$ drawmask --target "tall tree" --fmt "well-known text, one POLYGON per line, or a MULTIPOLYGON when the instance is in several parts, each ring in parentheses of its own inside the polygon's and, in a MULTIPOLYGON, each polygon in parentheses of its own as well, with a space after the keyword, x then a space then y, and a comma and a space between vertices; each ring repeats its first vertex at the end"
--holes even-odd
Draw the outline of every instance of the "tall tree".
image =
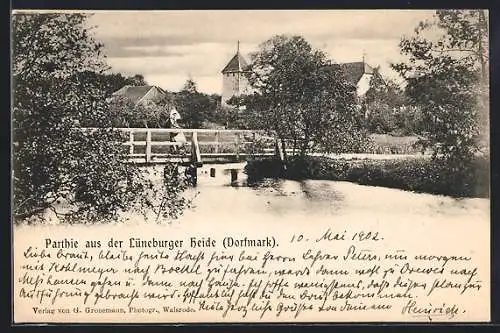
POLYGON ((271 38, 260 45, 258 51, 252 55, 251 73, 249 81, 255 93, 247 99, 247 111, 255 115, 256 126, 274 131, 284 144, 285 139, 292 139, 294 148, 298 148, 302 155, 315 148, 320 148, 327 152, 338 152, 356 149, 362 137, 361 128, 362 117, 356 106, 355 88, 346 81, 340 66, 332 64, 323 52, 314 49, 303 37, 279 35, 271 38))
POLYGON ((102 74, 107 68, 102 56, 102 45, 93 39, 86 25, 86 14, 14 14, 12 23, 13 41, 12 68, 13 84, 13 211, 16 218, 21 219, 42 213, 49 208, 55 211, 55 202, 65 199, 73 208, 63 216, 70 221, 93 221, 115 218, 119 211, 130 209, 149 183, 133 165, 123 163, 123 136, 111 128, 113 119, 108 112, 106 92, 91 73, 102 74), (98 124, 102 127, 91 131, 82 130, 80 126, 89 123, 98 124))
POLYGON ((401 53, 409 58, 407 62, 393 65, 407 81, 406 91, 413 102, 421 108, 424 113, 428 144, 434 149, 434 157, 440 156, 460 166, 464 161, 470 160, 480 147, 480 140, 483 135, 483 144, 487 144, 488 100, 488 56, 487 52, 488 28, 484 10, 438 10, 432 20, 421 22, 415 30, 415 35, 402 40, 400 44, 401 53))
POLYGON ((366 116, 366 127, 371 133, 405 135, 414 135, 420 130, 421 122, 421 116, 418 108, 410 106, 403 90, 400 85, 389 79, 383 80, 379 73, 379 68, 374 68, 374 74, 370 81, 368 90, 363 99, 363 106, 366 116))
POLYGON ((139 74, 135 74, 134 76, 125 77, 120 73, 105 73, 103 74, 99 74, 99 80, 108 94, 110 95, 120 89, 126 85, 139 86, 148 84, 145 81, 143 76, 139 74))
POLYGON ((128 85, 137 86, 141 86, 148 85, 148 84, 145 80, 144 76, 141 74, 136 74, 132 76, 126 78, 125 83, 128 85))
POLYGON ((141 103, 137 104, 129 98, 125 96, 114 96, 109 102, 109 107, 108 112, 114 127, 149 128, 165 128, 169 126, 169 117, 170 111, 173 106, 173 97, 170 92, 166 92, 166 96, 155 101, 150 101, 147 103, 141 103))
POLYGON ((198 92, 196 82, 191 79, 188 79, 183 88, 176 96, 176 104, 182 117, 181 121, 186 128, 200 128, 203 126, 203 122, 211 118, 215 108, 215 104, 210 99, 208 95, 198 92))
POLYGON ((126 77, 119 73, 101 73, 93 71, 84 71, 77 74, 82 77, 82 78, 93 82, 105 91, 107 97, 109 97, 115 92, 127 85, 138 86, 147 85, 147 83, 142 75, 136 74, 133 76, 126 77))

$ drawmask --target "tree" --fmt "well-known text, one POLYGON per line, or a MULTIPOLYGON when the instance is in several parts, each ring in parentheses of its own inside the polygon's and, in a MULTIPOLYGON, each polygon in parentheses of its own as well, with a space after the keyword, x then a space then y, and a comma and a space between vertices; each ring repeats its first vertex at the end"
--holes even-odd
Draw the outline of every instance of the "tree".
POLYGON ((106 91, 108 96, 110 96, 115 92, 127 85, 137 86, 146 85, 148 84, 145 81, 143 76, 139 74, 135 74, 134 76, 125 77, 120 73, 102 73, 104 74, 92 73, 97 76, 98 81, 102 84, 103 89, 106 91))
POLYGON ((486 126, 488 115, 488 88, 487 21, 483 10, 438 10, 432 20, 421 22, 415 30, 415 36, 402 39, 400 44, 401 54, 408 56, 407 62, 392 66, 407 80, 406 91, 412 102, 423 111, 427 143, 434 149, 434 157, 444 158, 457 167, 471 160, 480 147, 480 136, 487 133, 486 126))
POLYGON ((374 68, 372 76, 369 83, 369 88, 366 93, 364 97, 364 103, 369 104, 374 103, 382 103, 386 105, 391 109, 400 107, 404 105, 407 101, 401 88, 398 84, 393 81, 389 79, 383 79, 379 71, 381 69, 377 68, 374 68))
POLYGON ((110 100, 109 105, 109 113, 113 120, 112 122, 112 126, 120 128, 120 127, 127 128, 136 128, 147 127, 146 110, 142 105, 136 105, 134 101, 129 98, 125 96, 115 96, 110 100))
POLYGON ((115 127, 138 128, 165 128, 169 126, 169 115, 170 111, 173 106, 173 97, 169 92, 165 97, 157 101, 151 101, 145 104, 141 103, 137 104, 129 98, 125 96, 116 96, 111 99, 109 103, 109 115, 112 120, 112 125, 115 127))
POLYGON ((421 128, 422 117, 419 108, 415 107, 410 107, 408 99, 400 86, 390 79, 383 80, 379 72, 379 68, 375 68, 374 73, 370 81, 368 90, 363 99, 363 106, 366 116, 366 126, 369 132, 383 134, 408 135, 418 134, 421 128))
POLYGON ((121 143, 126 140, 121 133, 114 130, 106 101, 106 92, 93 74, 101 75, 107 68, 102 56, 102 45, 93 39, 86 25, 86 16, 81 14, 14 14, 12 23, 13 39, 12 73, 13 79, 13 212, 16 220, 31 217, 50 209, 67 221, 97 221, 116 218, 119 212, 133 207, 145 189, 152 187, 151 182, 144 178, 138 168, 123 162, 124 147, 121 143), (71 209, 63 215, 54 207, 61 200, 69 203, 71 209), (79 126, 89 124, 100 124, 100 128, 85 131, 79 126))
POLYGON ((338 152, 357 149, 361 138, 362 116, 356 106, 355 88, 346 81, 340 66, 332 64, 323 52, 313 49, 303 37, 279 35, 272 38, 261 44, 258 51, 252 55, 251 74, 248 79, 255 93, 246 97, 247 112, 253 113, 256 127, 271 130, 276 133, 282 144, 287 140, 292 140, 294 149, 297 148, 302 156, 313 149, 319 148, 326 152, 338 152))
POLYGON ((100 73, 92 71, 84 71, 78 73, 79 76, 93 82, 105 91, 105 95, 109 97, 115 92, 127 85, 137 86, 148 85, 144 78, 141 74, 136 74, 133 76, 126 77, 119 73, 100 73))
POLYGON ((397 129, 393 113, 394 108, 401 106, 399 105, 398 95, 395 90, 384 82, 379 72, 379 68, 374 68, 373 74, 369 82, 369 87, 362 99, 362 107, 364 111, 366 119, 366 128, 372 133, 380 133, 378 134, 391 133, 397 129))
POLYGON ((141 112, 138 113, 142 115, 143 119, 145 119, 146 127, 157 128, 167 128, 170 124, 170 111, 174 106, 175 103, 173 94, 169 92, 166 92, 166 95, 160 99, 156 101, 152 101, 141 107, 140 108, 141 112))
POLYGON ((197 91, 196 83, 192 79, 188 79, 183 88, 176 96, 175 101, 181 115, 183 125, 187 128, 200 128, 203 126, 203 122, 212 117, 215 107, 208 96, 197 91))
POLYGON ((143 74, 136 74, 132 76, 126 78, 125 83, 126 85, 139 86, 144 86, 149 84, 145 81, 143 74))

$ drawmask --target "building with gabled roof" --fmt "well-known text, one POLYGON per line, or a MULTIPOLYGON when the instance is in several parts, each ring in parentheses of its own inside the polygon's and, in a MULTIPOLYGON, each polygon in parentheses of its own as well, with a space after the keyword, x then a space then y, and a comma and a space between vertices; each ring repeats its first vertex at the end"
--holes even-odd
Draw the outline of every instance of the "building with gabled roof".
POLYGON ((146 105, 150 103, 155 103, 160 101, 167 96, 167 92, 165 92, 162 88, 155 86, 145 85, 147 86, 135 86, 127 85, 112 94, 112 97, 117 97, 122 96, 127 98, 132 101, 136 105, 140 105, 138 104, 146 105))
POLYGON ((384 81, 378 72, 373 67, 366 63, 363 58, 363 61, 357 62, 343 63, 339 64, 342 70, 344 71, 347 81, 352 84, 356 87, 357 96, 362 97, 366 94, 370 87, 370 82, 372 78, 376 75, 380 82, 384 82, 384 81))
POLYGON ((248 76, 251 72, 247 69, 249 67, 247 62, 241 54, 239 48, 239 41, 238 41, 236 53, 222 70, 221 72, 223 76, 222 93, 221 103, 224 105, 227 105, 227 101, 233 97, 242 95, 248 93, 250 88, 248 80, 248 76))
MULTIPOLYGON (((239 40, 236 53, 221 71, 223 76, 222 89, 222 104, 227 106, 227 101, 233 97, 250 93, 251 89, 248 81, 248 77, 250 73, 249 67, 247 62, 240 52, 239 47, 239 40)), ((370 88, 370 83, 374 75, 382 85, 386 83, 377 70, 366 62, 363 55, 363 61, 336 64, 344 71, 347 81, 356 87, 356 93, 357 97, 362 99, 366 94, 370 88)))

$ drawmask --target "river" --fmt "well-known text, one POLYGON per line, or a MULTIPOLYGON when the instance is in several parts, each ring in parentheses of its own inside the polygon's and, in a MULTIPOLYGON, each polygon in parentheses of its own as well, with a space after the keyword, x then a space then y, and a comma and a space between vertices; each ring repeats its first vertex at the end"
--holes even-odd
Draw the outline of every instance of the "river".
MULTIPOLYGON (((242 172, 243 164, 223 165, 206 165, 198 170, 198 186, 187 191, 186 197, 192 199, 192 207, 188 208, 179 219, 172 221, 164 221, 161 225, 168 225, 174 228, 184 225, 202 226, 206 227, 210 225, 210 220, 227 220, 227 228, 239 228, 246 224, 253 226, 263 221, 268 225, 283 226, 289 223, 306 224, 327 220, 344 224, 353 221, 371 221, 375 224, 384 223, 392 223, 396 229, 398 221, 434 221, 438 223, 445 221, 477 221, 478 226, 489 227, 489 200, 477 198, 454 198, 445 196, 411 192, 395 189, 360 185, 348 182, 313 180, 298 181, 267 179, 257 186, 249 187, 246 183, 246 175, 242 172), (237 182, 231 183, 230 168, 239 169, 237 182), (210 177, 210 168, 215 168, 215 177, 210 177)), ((146 219, 140 214, 126 214, 120 225, 134 226, 147 224, 153 226, 158 224, 153 214, 146 219)), ((161 181, 161 167, 147 169, 157 181, 161 181)), ((57 220, 48 212, 47 219, 51 225, 57 220)))
POLYGON ((233 227, 237 229, 246 224, 251 225, 264 221, 268 224, 283 225, 290 223, 308 224, 323 220, 336 221, 343 224, 349 221, 372 221, 376 224, 381 223, 398 223, 398 221, 423 221, 432 220, 438 222, 446 220, 477 221, 478 225, 489 226, 489 200, 476 198, 454 198, 446 196, 421 193, 414 193, 397 189, 360 185, 348 182, 313 180, 296 181, 277 179, 266 179, 256 186, 249 187, 246 183, 246 175, 242 172, 243 164, 233 165, 208 165, 198 170, 198 187, 189 191, 188 197, 193 198, 193 206, 185 212, 181 218, 173 222, 174 225, 189 223, 195 225, 206 223, 212 219, 231 221, 226 228, 233 227), (238 181, 231 183, 230 168, 238 169, 238 181), (215 168, 215 177, 210 177, 210 168, 215 168))

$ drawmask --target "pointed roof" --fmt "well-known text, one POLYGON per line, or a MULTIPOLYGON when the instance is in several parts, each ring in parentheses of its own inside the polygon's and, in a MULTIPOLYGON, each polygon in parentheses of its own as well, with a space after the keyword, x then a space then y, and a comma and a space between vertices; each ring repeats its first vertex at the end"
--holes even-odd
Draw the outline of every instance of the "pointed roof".
POLYGON ((346 79, 350 82, 356 85, 364 74, 373 74, 374 70, 371 66, 364 62, 353 62, 349 63, 346 63, 340 64, 341 68, 343 69, 346 75, 346 79))
POLYGON ((222 73, 247 71, 248 65, 246 61, 241 54, 240 54, 238 50, 237 52, 224 68, 222 71, 222 73))
POLYGON ((128 98, 135 103, 139 103, 152 89, 156 89, 157 90, 162 94, 167 94, 164 90, 159 87, 147 85, 143 86, 133 86, 127 85, 112 94, 114 96, 124 96, 128 98))

